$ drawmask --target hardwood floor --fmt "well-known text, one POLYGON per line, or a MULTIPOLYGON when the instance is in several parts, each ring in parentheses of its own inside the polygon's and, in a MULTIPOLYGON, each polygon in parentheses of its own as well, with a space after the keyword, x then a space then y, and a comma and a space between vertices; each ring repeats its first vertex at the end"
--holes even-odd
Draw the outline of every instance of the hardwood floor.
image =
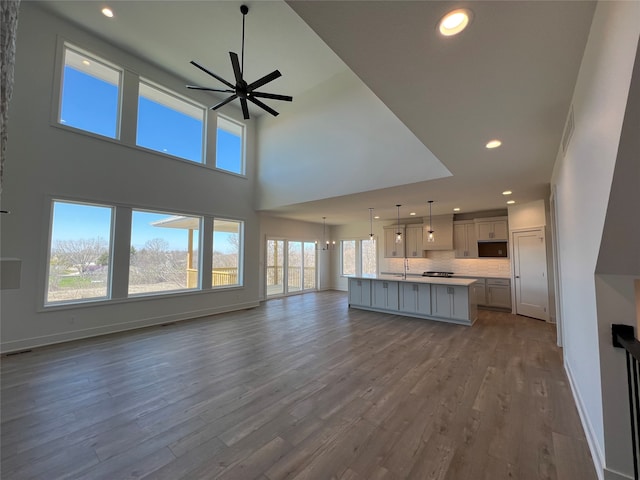
POLYGON ((349 309, 344 292, 324 292, 271 300, 256 309, 37 349, 30 353, 2 358, 1 469, 2 479, 242 479, 326 479, 347 480, 400 479, 519 479, 596 480, 595 472, 555 341, 555 328, 542 322, 499 312, 481 311, 477 324, 467 327, 349 309))

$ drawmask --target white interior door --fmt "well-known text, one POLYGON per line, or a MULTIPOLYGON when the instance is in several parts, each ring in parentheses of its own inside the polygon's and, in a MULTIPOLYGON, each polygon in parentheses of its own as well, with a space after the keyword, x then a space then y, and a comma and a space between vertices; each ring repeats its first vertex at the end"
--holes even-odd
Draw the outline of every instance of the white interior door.
POLYGON ((543 229, 522 232, 513 233, 514 259, 516 314, 532 317, 547 321, 549 317, 548 312, 548 290, 546 252, 544 234, 543 229))

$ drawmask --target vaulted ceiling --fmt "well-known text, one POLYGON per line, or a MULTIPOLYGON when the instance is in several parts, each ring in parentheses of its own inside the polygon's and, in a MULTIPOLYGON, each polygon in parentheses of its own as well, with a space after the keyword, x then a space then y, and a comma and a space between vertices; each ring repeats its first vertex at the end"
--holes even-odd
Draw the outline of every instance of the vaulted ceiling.
MULTIPOLYGON (((428 214, 427 200, 435 200, 434 214, 450 213, 455 206, 466 212, 507 207, 503 190, 513 190, 512 199, 519 203, 547 197, 552 170, 560 144, 574 86, 596 3, 580 1, 469 1, 463 2, 397 1, 244 1, 250 9, 246 22, 245 78, 258 78, 278 67, 284 76, 268 85, 270 92, 294 95, 294 103, 267 102, 282 113, 275 119, 253 109, 252 116, 258 127, 260 189, 256 207, 273 214, 317 223, 323 215, 331 225, 367 219, 370 206, 384 218, 394 218, 396 204, 402 204, 403 216, 414 210, 419 217, 428 214), (458 36, 443 38, 437 31, 438 20, 448 11, 462 6, 474 12, 470 26, 458 36), (490 151, 483 146, 494 137, 502 140, 502 146, 490 151)), ((228 51, 240 52, 242 17, 238 9, 242 2, 160 1, 113 1, 114 19, 107 19, 98 12, 105 2, 87 1, 44 1, 42 5, 112 43, 170 71, 190 83, 203 84, 212 80, 188 64, 193 59, 226 78, 233 78, 228 51)))

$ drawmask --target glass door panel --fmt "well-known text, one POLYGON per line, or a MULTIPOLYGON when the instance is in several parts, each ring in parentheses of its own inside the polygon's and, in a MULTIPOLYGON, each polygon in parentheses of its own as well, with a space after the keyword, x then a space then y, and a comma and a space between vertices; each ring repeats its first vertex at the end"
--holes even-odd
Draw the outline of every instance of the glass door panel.
POLYGON ((303 288, 304 290, 315 289, 316 287, 317 272, 316 267, 316 246, 314 242, 305 242, 303 247, 304 251, 303 261, 304 263, 304 279, 303 288))
POLYGON ((288 241, 287 258, 287 277, 288 275, 287 284, 287 293, 296 292, 302 290, 302 269, 303 265, 302 248, 302 242, 288 241))
POLYGON ((267 296, 284 294, 284 287, 285 283, 284 274, 284 262, 285 258, 284 251, 284 240, 267 240, 266 269, 266 276, 267 296))

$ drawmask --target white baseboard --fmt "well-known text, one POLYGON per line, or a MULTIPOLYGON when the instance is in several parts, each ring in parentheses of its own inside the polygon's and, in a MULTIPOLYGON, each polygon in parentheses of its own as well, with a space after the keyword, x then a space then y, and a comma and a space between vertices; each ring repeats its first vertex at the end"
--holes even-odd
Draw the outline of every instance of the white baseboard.
MULTIPOLYGON (((594 464, 595 469, 599 480, 615 480, 612 478, 605 478, 604 473, 605 458, 596 438, 595 433, 588 416, 587 416, 583 401, 576 387, 574 379, 569 364, 564 360, 564 367, 568 377, 570 386, 579 415, 585 434, 594 464)), ((621 480, 627 477, 620 477, 621 480)))
POLYGON ((129 322, 125 322, 79 330, 71 331, 19 340, 0 343, 0 354, 4 354, 19 351, 70 341, 110 334, 152 326, 187 320, 234 311, 242 310, 259 306, 259 302, 255 301, 221 307, 204 309, 162 316, 152 317, 129 322))
POLYGON ((585 412, 584 404, 576 388, 572 373, 568 363, 564 361, 564 366, 568 376, 569 382, 579 414, 593 460, 594 464, 599 480, 633 480, 633 476, 616 471, 606 467, 606 459, 596 439, 593 428, 585 412))

